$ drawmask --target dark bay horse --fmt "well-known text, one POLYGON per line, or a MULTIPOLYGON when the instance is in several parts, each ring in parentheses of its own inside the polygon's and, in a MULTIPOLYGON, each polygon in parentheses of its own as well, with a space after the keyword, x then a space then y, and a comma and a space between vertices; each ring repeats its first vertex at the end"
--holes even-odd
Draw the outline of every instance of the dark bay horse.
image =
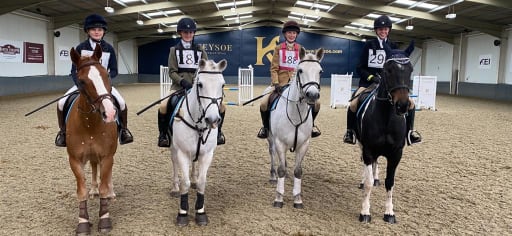
POLYGON ((108 209, 109 199, 115 196, 113 191, 112 176, 113 158, 117 148, 117 135, 116 115, 117 111, 114 105, 114 100, 111 94, 111 84, 107 70, 99 63, 102 53, 100 46, 96 46, 93 55, 89 57, 81 56, 73 47, 70 54, 72 61, 76 66, 79 94, 69 111, 66 127, 66 140, 70 166, 76 178, 77 184, 77 196, 79 203, 79 223, 76 229, 76 235, 87 235, 91 232, 87 206, 88 194, 86 184, 84 167, 89 160, 92 168, 92 188, 97 188, 96 178, 98 165, 100 169, 100 181, 99 190, 100 202, 98 230, 102 232, 108 232, 113 228, 108 209))
POLYGON ((370 196, 374 181, 373 171, 373 167, 376 163, 379 156, 384 156, 387 160, 385 186, 387 194, 385 205, 384 221, 391 223, 397 223, 393 209, 392 197, 395 173, 397 167, 401 159, 405 143, 406 129, 405 114, 407 113, 409 105, 409 88, 410 78, 413 68, 408 57, 414 48, 413 41, 409 46, 405 51, 401 50, 392 50, 385 43, 386 59, 383 69, 383 75, 380 83, 371 93, 367 93, 360 95, 357 116, 357 126, 356 135, 362 150, 362 159, 364 163, 363 176, 364 188, 362 207, 359 218, 361 222, 369 223, 371 221, 370 210, 370 196))

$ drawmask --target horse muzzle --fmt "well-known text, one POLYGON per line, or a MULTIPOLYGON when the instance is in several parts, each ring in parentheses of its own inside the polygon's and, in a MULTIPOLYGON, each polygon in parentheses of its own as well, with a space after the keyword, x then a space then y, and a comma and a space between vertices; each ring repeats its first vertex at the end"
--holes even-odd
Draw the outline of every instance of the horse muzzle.
POLYGON ((112 101, 109 99, 103 99, 101 102, 100 109, 100 113, 104 122, 107 123, 109 123, 114 122, 117 114, 117 110, 114 105, 112 101))
POLYGON ((221 119, 220 115, 216 116, 209 116, 204 118, 205 122, 209 128, 217 128, 221 121, 221 119))

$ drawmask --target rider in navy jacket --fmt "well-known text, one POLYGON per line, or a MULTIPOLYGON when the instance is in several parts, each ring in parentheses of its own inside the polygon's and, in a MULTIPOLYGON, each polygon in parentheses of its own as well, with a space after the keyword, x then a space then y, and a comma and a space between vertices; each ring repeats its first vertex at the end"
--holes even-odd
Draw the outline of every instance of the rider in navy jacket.
MULTIPOLYGON (((377 37, 366 42, 363 48, 361 57, 356 69, 360 76, 359 87, 354 94, 355 97, 361 93, 373 83, 379 83, 382 75, 384 63, 386 62, 386 54, 384 48, 384 44, 388 44, 392 50, 398 48, 396 44, 390 41, 388 36, 392 27, 392 22, 388 16, 383 15, 375 19, 374 23, 374 27, 377 37)), ((358 99, 353 99, 347 112, 347 130, 344 136, 343 140, 345 143, 354 144, 356 143, 355 131, 356 125, 356 111, 358 99)), ((415 130, 413 128, 415 112, 415 107, 413 99, 409 99, 410 103, 408 114, 406 116, 407 136, 407 143, 408 145, 421 142, 421 135, 415 130)))
MULTIPOLYGON (((76 47, 76 51, 82 56, 90 56, 93 54, 95 46, 99 44, 102 50, 102 55, 100 61, 101 65, 109 72, 110 79, 115 78, 118 74, 116 54, 113 46, 106 42, 103 38, 107 30, 107 23, 103 17, 93 13, 85 18, 83 30, 87 33, 88 37, 85 41, 81 43, 76 47)), ((133 137, 127 126, 127 106, 125 101, 117 89, 112 86, 112 94, 116 101, 116 105, 119 111, 118 122, 119 140, 120 144, 125 144, 133 142, 133 137)), ((57 112, 58 122, 60 130, 55 140, 55 145, 61 147, 66 147, 66 129, 63 111, 65 103, 68 97, 64 97, 58 101, 57 112)), ((72 63, 71 76, 75 84, 72 88, 67 91, 66 94, 72 93, 77 90, 79 85, 77 82, 77 67, 72 63)))

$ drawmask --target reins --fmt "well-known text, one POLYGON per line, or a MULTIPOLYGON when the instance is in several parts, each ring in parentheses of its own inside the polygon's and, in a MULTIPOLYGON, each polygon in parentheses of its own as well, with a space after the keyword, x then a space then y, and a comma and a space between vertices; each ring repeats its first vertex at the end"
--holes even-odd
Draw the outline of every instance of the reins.
POLYGON ((220 111, 218 100, 221 104, 224 96, 218 97, 213 97, 201 96, 199 93, 199 87, 197 86, 198 80, 197 76, 202 73, 209 74, 222 74, 222 72, 214 71, 200 71, 196 73, 196 84, 195 89, 196 87, 196 98, 198 102, 198 108, 201 115, 195 120, 191 112, 189 104, 188 95, 185 95, 185 99, 187 111, 188 114, 194 123, 192 124, 184 119, 185 118, 178 115, 177 116, 181 118, 184 123, 190 128, 197 131, 198 135, 198 139, 195 157, 193 161, 197 161, 199 155, 200 149, 201 144, 205 144, 208 139, 211 132, 211 128, 206 127, 199 127, 198 123, 199 124, 203 123, 206 115, 206 111, 213 105, 216 105, 220 111), (202 105, 201 99, 209 99, 210 103, 204 109, 202 105), (208 131, 205 137, 204 134, 207 129, 208 131))

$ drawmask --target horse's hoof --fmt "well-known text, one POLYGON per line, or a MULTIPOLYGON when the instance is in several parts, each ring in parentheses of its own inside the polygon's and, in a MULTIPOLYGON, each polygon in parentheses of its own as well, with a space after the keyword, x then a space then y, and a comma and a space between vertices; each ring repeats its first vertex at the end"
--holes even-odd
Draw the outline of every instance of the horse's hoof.
POLYGON ((279 202, 275 201, 274 200, 273 207, 278 208, 282 208, 283 206, 283 202, 279 202))
POLYGON ((91 231, 90 227, 91 229, 92 224, 88 222, 83 222, 85 223, 79 223, 77 226, 76 231, 76 235, 79 236, 83 236, 90 235, 91 231))
POLYGON ((383 218, 384 221, 390 223, 390 224, 394 224, 397 223, 396 218, 394 215, 385 214, 383 218))
POLYGON ((364 184, 362 183, 360 183, 358 188, 360 189, 364 189, 364 184))
POLYGON ((191 188, 193 189, 197 189, 197 183, 191 183, 191 188))
POLYGON ((297 209, 303 209, 304 207, 303 203, 294 203, 293 207, 297 209))
POLYGON ((371 215, 364 215, 360 214, 359 219, 360 222, 365 223, 370 223, 371 221, 371 215))
POLYGON ((178 226, 183 227, 188 225, 189 223, 188 214, 178 214, 176 223, 177 225, 178 226))
POLYGON ((380 186, 380 182, 377 178, 376 180, 375 178, 373 186, 377 186, 375 187, 380 186))
POLYGON ((176 198, 180 197, 180 192, 178 191, 171 191, 170 193, 171 197, 175 197, 176 198))
POLYGON ((277 179, 270 179, 269 182, 270 184, 275 185, 277 184, 277 179))
POLYGON ((98 225, 98 232, 103 233, 107 233, 111 231, 112 229, 112 222, 110 218, 100 218, 98 225))
POLYGON ((206 226, 208 223, 208 218, 206 214, 207 213, 196 213, 195 221, 198 226, 206 226))

